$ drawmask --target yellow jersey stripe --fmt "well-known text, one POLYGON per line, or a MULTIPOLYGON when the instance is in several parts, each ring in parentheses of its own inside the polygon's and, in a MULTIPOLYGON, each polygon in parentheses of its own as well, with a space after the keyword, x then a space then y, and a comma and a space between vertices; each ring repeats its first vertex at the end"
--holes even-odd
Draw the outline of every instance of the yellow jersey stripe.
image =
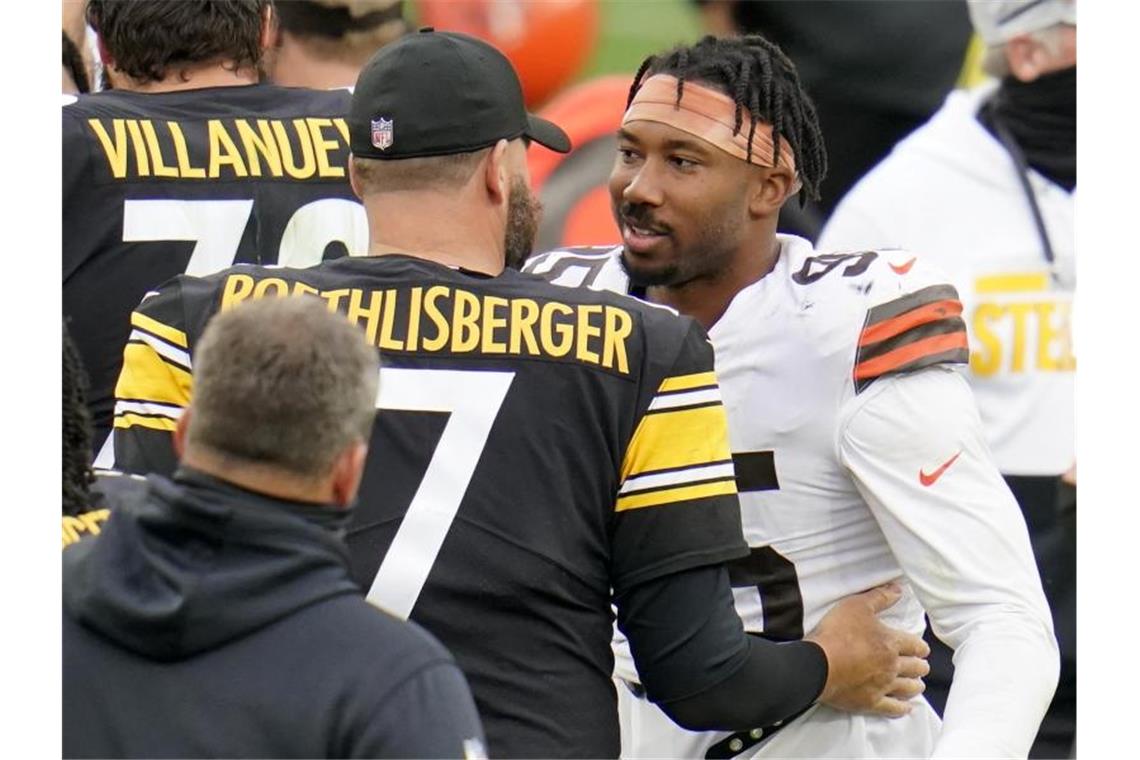
POLYGON ((1031 272, 1029 273, 1011 273, 978 277, 975 281, 975 291, 980 294, 1038 292, 1049 290, 1049 274, 1045 272, 1031 272))
POLYGON ((125 347, 123 369, 116 386, 115 393, 117 398, 169 404, 184 407, 189 405, 192 381, 190 373, 163 360, 152 347, 144 343, 130 343, 125 347))
POLYGON ((114 419, 114 427, 120 429, 125 429, 133 427, 141 427, 158 430, 172 432, 176 429, 176 421, 168 418, 143 416, 131 413, 117 415, 114 419))
POLYGON ((727 428, 726 411, 721 403, 711 405, 666 410, 643 416, 626 451, 621 473, 623 482, 644 473, 703 465, 709 465, 731 459, 727 428))
POLYGON ((677 391, 711 385, 715 385, 717 382, 715 372, 710 371, 666 378, 661 384, 657 393, 677 391))
POLYGON ((622 497, 617 500, 616 508, 617 512, 633 509, 656 506, 723 495, 732 495, 737 493, 735 480, 722 481, 696 485, 684 486, 622 497))
POLYGON ((136 311, 131 314, 131 322, 132 326, 148 331, 182 348, 188 348, 188 341, 185 333, 162 323, 148 316, 136 311))

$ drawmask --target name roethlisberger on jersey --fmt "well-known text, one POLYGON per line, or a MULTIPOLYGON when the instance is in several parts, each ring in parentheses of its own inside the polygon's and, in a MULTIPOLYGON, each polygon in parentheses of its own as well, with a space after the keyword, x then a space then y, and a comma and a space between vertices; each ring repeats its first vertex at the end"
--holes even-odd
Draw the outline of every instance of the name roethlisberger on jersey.
POLYGON ((220 308, 224 311, 250 299, 307 295, 323 298, 331 311, 340 311, 363 329, 369 343, 384 351, 517 356, 568 360, 593 365, 625 375, 629 373, 628 341, 633 331, 634 319, 628 310, 609 304, 569 303, 553 300, 483 294, 448 285, 431 285, 384 289, 343 288, 324 291, 303 282, 276 277, 258 278, 241 273, 224 276, 220 308))
POLYGON ((343 118, 300 117, 284 119, 260 118, 236 118, 183 121, 137 118, 89 118, 84 122, 98 149, 94 153, 97 165, 103 157, 109 179, 129 181, 154 178, 203 179, 285 178, 294 180, 346 178, 346 164, 349 147, 348 126, 343 118))

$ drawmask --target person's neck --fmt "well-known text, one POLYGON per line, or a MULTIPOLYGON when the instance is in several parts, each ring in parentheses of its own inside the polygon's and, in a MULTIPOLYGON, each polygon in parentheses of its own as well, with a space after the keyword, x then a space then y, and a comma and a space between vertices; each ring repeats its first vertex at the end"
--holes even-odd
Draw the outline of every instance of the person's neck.
POLYGON ((333 504, 335 500, 332 485, 328 478, 313 478, 300 476, 277 467, 233 461, 198 448, 186 448, 179 463, 184 466, 252 492, 287 501, 321 504, 333 504))
POLYGON ((730 265, 719 270, 710 277, 695 279, 678 286, 653 286, 646 289, 646 297, 651 302, 670 306, 685 315, 692 317, 707 331, 721 318, 735 297, 740 291, 763 278, 773 269, 779 256, 780 249, 773 227, 769 232, 758 236, 761 246, 751 245, 734 256, 730 265))
POLYGON ((365 201, 370 221, 370 255, 374 256, 395 253, 403 254, 494 276, 500 274, 505 266, 504 231, 484 209, 476 208, 451 196, 434 192, 403 192, 386 194, 365 201))
POLYGON ((234 69, 223 63, 215 63, 203 66, 182 68, 173 65, 165 78, 157 81, 140 82, 118 71, 114 72, 115 88, 122 90, 150 94, 219 87, 255 85, 259 80, 258 72, 251 68, 234 69))
POLYGON ((288 87, 305 87, 315 89, 334 89, 354 86, 359 75, 361 66, 343 61, 323 58, 311 55, 297 42, 283 44, 277 51, 275 63, 273 64, 272 79, 275 84, 288 87))

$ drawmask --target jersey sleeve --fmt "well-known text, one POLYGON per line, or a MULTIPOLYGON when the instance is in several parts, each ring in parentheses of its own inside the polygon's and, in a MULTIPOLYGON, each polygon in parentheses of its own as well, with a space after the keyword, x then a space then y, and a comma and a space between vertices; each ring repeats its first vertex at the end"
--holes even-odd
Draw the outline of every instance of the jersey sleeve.
MULTIPOLYGON (((889 298, 868 309, 858 338, 853 374, 856 393, 860 393, 879 378, 942 364, 966 364, 969 359, 968 342, 965 323, 961 316, 963 308, 956 289, 946 282, 935 282, 889 298)), ((915 263, 913 256, 899 264, 889 263, 899 278, 906 276, 915 263)))
POLYGON ((930 619, 935 634, 955 650, 955 671, 935 757, 1026 756, 1058 681, 1059 657, 1051 620, 1020 509, 991 459, 970 390, 962 377, 948 368, 934 368, 922 372, 887 378, 849 404, 840 421, 838 451, 930 619))
POLYGON ((177 421, 190 402, 192 381, 190 348, 184 324, 181 282, 175 279, 159 290, 148 294, 131 316, 131 332, 124 350, 123 367, 115 389, 114 443, 115 466, 123 471, 138 474, 157 473, 167 475, 172 474, 177 464, 172 437, 177 421))
POLYGON ((746 555, 748 549, 743 539, 737 489, 728 438, 726 414, 713 366, 713 350, 702 329, 692 321, 671 369, 659 383, 625 450, 613 523, 611 567, 615 593, 619 595, 633 585, 672 572, 746 555))

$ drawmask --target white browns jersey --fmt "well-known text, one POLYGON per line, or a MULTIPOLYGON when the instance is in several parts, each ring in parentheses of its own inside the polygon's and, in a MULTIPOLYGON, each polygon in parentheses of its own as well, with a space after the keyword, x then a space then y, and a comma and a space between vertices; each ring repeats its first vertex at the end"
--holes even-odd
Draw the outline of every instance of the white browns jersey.
MULTIPOLYGON (((818 254, 805 239, 779 234, 780 254, 773 272, 739 292, 710 331, 728 422, 746 538, 753 553, 730 568, 737 608, 747 630, 780 640, 802 638, 839 599, 897 578, 904 587, 903 599, 881 615, 886 624, 918 634, 923 631, 925 609, 936 633, 955 649, 956 676, 942 729, 934 711, 920 698, 909 716, 899 720, 843 713, 819 704, 767 740, 714 732, 697 734, 675 727, 656 707, 621 688, 624 756, 800 756, 1025 756, 1056 685, 1058 662, 1051 621, 1019 509, 993 464, 970 391, 956 369, 969 359, 958 294, 941 274, 902 249, 818 254)), ((524 269, 560 284, 629 291, 618 248, 558 250, 532 259, 524 269)), ((620 634, 615 638, 616 676, 637 681, 632 659, 620 634)))

